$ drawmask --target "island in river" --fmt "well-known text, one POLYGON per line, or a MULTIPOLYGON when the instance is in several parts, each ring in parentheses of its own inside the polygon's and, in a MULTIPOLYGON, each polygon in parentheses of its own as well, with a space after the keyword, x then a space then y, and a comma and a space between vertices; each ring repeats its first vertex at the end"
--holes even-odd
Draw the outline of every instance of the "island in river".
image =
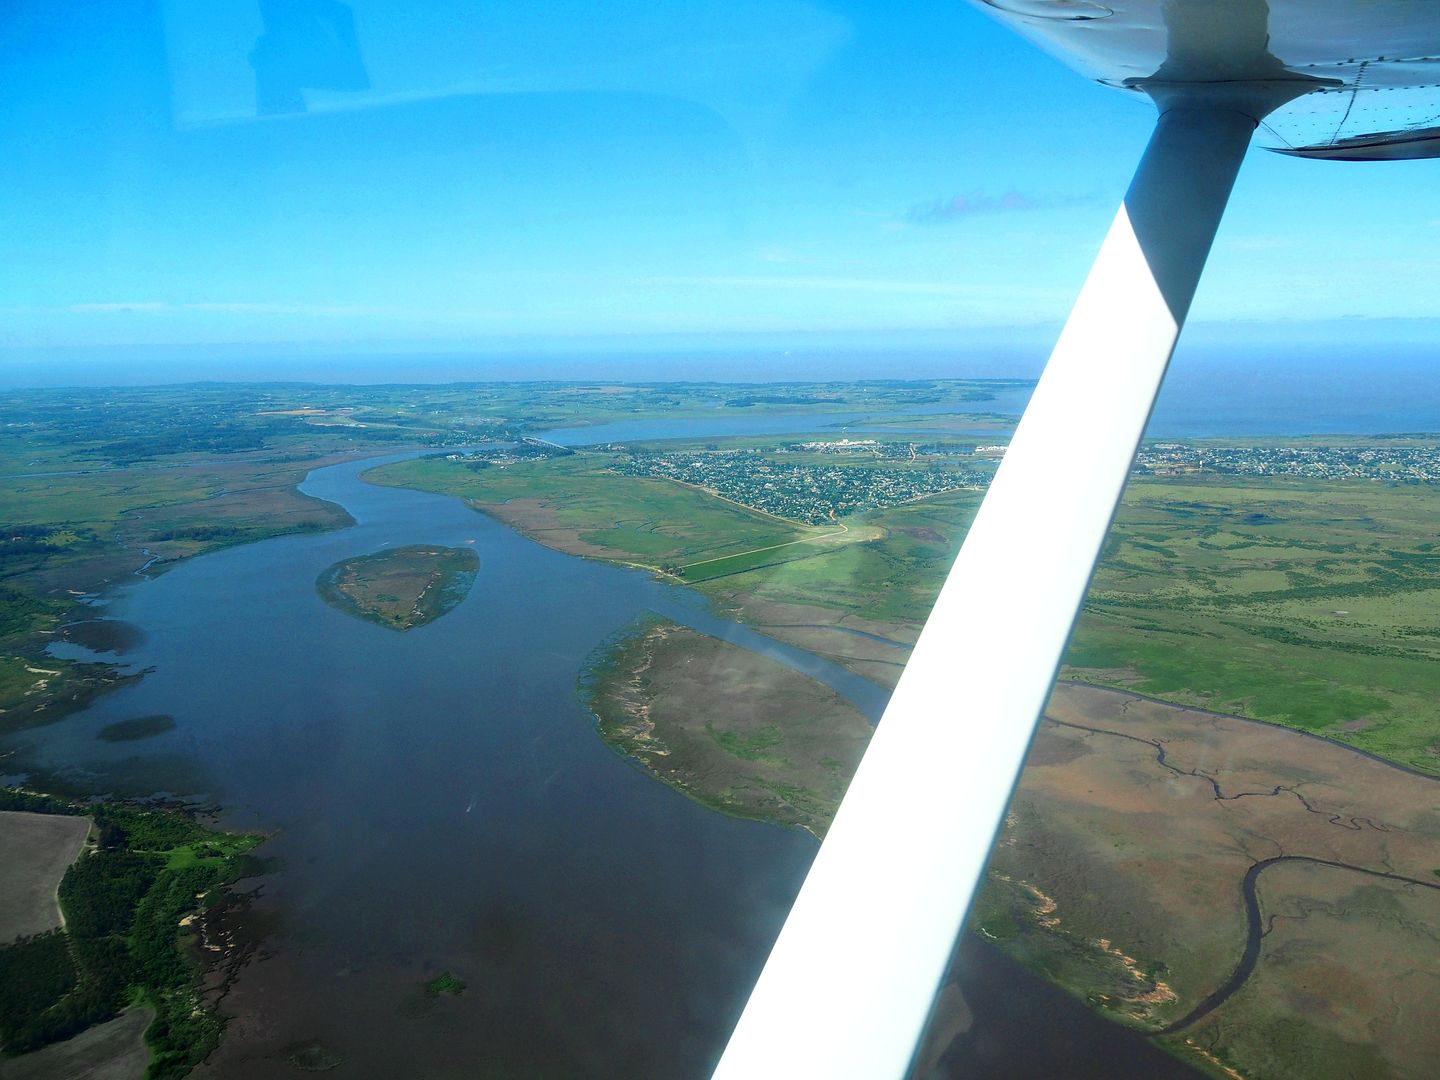
POLYGON ((327 602, 351 615, 403 632, 436 620, 465 600, 479 570, 479 558, 471 549, 421 545, 410 545, 343 560, 327 568, 317 580, 317 589, 327 602))

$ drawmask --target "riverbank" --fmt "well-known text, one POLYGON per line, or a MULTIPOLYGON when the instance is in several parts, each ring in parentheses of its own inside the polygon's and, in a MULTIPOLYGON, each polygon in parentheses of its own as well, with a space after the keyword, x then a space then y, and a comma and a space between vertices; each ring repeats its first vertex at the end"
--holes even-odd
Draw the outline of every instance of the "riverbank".
POLYGON ((0 737, 65 718, 139 676, 104 661, 130 651, 137 643, 133 627, 97 617, 117 589, 160 574, 199 555, 282 536, 343 528, 352 521, 340 506, 300 494, 296 486, 310 470, 353 456, 321 451, 293 456, 248 452, 211 460, 180 459, 151 465, 112 466, 102 458, 77 471, 59 468, 77 456, 74 447, 47 443, 26 446, 29 473, 0 476, 0 521, 10 521, 0 545, 4 582, 0 587, 0 737))
POLYGON ((727 814, 799 827, 822 839, 873 730, 871 722, 838 694, 773 660, 663 619, 649 616, 595 656, 581 680, 581 695, 596 717, 599 734, 612 749, 640 763, 647 772, 700 803, 727 814))
MULTIPOLYGON (((1062 682, 1050 702, 973 913, 971 929, 1029 968, 1113 1019, 1143 1032, 1203 1072, 1222 1077, 1262 1074, 1284 1062, 1284 1074, 1340 1078, 1357 1069, 1415 1071, 1433 1049, 1407 1026, 1405 1000, 1428 1001, 1425 980, 1440 975, 1422 928, 1440 919, 1440 887, 1425 884, 1440 869, 1440 830, 1431 813, 1440 781, 1330 741, 1270 724, 1162 702, 1112 689, 1062 682), (1325 941, 1326 978, 1345 988, 1300 1005, 1319 975, 1308 940, 1325 941), (1277 875, 1296 866, 1323 873, 1316 881, 1288 881, 1277 875), (1414 983, 1402 997, 1385 997, 1390 980, 1414 983), (1281 927, 1289 945, 1260 948, 1281 927), (1397 903, 1408 913, 1397 922, 1388 914, 1397 903)), ((768 686, 750 700, 725 679, 726 645, 651 619, 598 655, 584 693, 606 742, 668 785, 711 808, 822 832, 837 802, 775 797, 776 791, 809 793, 818 757, 838 795, 863 750, 865 735, 856 731, 848 764, 813 753, 806 721, 768 686)))

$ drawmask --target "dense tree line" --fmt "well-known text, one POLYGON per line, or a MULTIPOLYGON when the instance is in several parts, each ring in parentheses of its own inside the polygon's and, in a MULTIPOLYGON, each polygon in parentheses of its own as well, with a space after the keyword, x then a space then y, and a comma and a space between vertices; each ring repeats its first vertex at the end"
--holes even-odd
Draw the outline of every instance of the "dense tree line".
POLYGON ((6 1045, 18 1047, 34 1038, 30 1033, 36 1016, 57 1002, 76 986, 76 975, 66 936, 60 929, 23 939, 0 950, 0 1030, 6 1045))
POLYGON ((137 904, 156 881, 160 867, 156 859, 121 850, 101 850, 78 858, 63 878, 58 896, 67 916, 68 931, 75 937, 86 939, 128 934, 137 904))
POLYGON ((0 788, 0 811, 26 811, 34 813, 79 815, 84 811, 67 800, 44 794, 29 792, 13 788, 0 788))

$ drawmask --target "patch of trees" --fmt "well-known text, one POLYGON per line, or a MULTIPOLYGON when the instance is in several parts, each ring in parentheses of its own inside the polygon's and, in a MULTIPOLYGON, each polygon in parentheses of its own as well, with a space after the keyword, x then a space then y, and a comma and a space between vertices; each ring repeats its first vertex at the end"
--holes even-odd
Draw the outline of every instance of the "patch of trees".
POLYGON ((841 404, 834 396, 818 396, 801 393, 772 393, 770 394, 751 394, 729 399, 724 402, 724 406, 739 408, 752 407, 759 404, 793 404, 798 405, 821 404, 841 404))
POLYGON ((162 456, 191 453, 234 453, 264 449, 267 444, 264 431, 247 425, 222 424, 209 427, 199 426, 194 428, 166 426, 155 431, 101 444, 94 449, 97 454, 121 463, 129 463, 162 456))
POLYGON ((0 949, 0 982, 5 986, 0 996, 0 1037, 8 1053, 24 1053, 70 1037, 117 1014, 126 1002, 130 963, 126 942, 120 937, 84 937, 70 927, 0 949))
POLYGON ((70 992, 76 986, 76 975, 64 931, 55 931, 23 939, 0 950, 0 1035, 7 1048, 18 1049, 32 1041, 36 1018, 70 992))
POLYGON ((238 539, 247 536, 250 530, 242 526, 230 525, 191 525, 170 527, 151 534, 150 540, 157 541, 190 540, 203 542, 238 539))
POLYGON ((106 805, 95 808, 95 819, 101 827, 113 825, 124 831, 127 848, 133 851, 151 852, 164 851, 192 844, 205 842, 212 832, 180 812, 169 810, 146 810, 124 805, 106 805))
POLYGON ((48 622, 54 614, 52 606, 31 596, 5 585, 0 585, 0 639, 16 637, 27 634, 48 622))
POLYGON ((71 934, 82 939, 128 934, 137 904, 155 882, 160 868, 155 859, 127 851, 103 849, 77 859, 61 882, 59 897, 67 916, 67 927, 71 934))
POLYGON ((0 811, 23 811, 46 814, 69 814, 78 816, 79 812, 75 806, 66 800, 49 795, 24 791, 12 788, 0 788, 0 811))

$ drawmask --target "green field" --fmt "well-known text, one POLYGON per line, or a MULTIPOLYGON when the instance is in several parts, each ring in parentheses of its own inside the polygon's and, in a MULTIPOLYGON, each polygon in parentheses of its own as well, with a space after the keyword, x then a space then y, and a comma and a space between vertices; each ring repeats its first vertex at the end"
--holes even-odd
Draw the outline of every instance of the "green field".
POLYGON ((1440 511, 1440 492, 1427 485, 1396 486, 1362 481, 1328 483, 1287 480, 1140 480, 1130 485, 1066 661, 1081 679, 1313 731, 1425 771, 1440 773, 1440 558, 1434 524, 1440 511))
POLYGON ((830 550, 818 550, 809 557, 763 567, 746 576, 715 583, 707 590, 742 609, 755 600, 794 605, 819 605, 843 614, 863 613, 869 620, 918 626, 925 619, 983 494, 964 490, 865 514, 851 520, 851 528, 868 528, 877 539, 830 550))
POLYGON ((756 597, 775 602, 828 606, 841 611, 864 608, 875 619, 908 622, 922 621, 981 497, 979 492, 957 492, 862 515, 844 522, 852 534, 840 537, 835 526, 805 526, 756 512, 678 483, 619 475, 609 470, 610 455, 593 453, 471 472, 460 462, 431 457, 393 464, 364 474, 372 482, 417 488, 462 497, 540 541, 564 550, 651 568, 674 565, 686 568, 685 580, 724 600, 740 603, 756 597))
POLYGON ((666 481, 622 476, 608 470, 609 457, 602 454, 582 454, 473 471, 462 462, 425 458, 392 464, 365 474, 367 480, 394 486, 414 487, 462 497, 536 539, 564 550, 652 568, 709 559, 823 534, 834 530, 801 526, 739 507, 692 488, 666 481))

